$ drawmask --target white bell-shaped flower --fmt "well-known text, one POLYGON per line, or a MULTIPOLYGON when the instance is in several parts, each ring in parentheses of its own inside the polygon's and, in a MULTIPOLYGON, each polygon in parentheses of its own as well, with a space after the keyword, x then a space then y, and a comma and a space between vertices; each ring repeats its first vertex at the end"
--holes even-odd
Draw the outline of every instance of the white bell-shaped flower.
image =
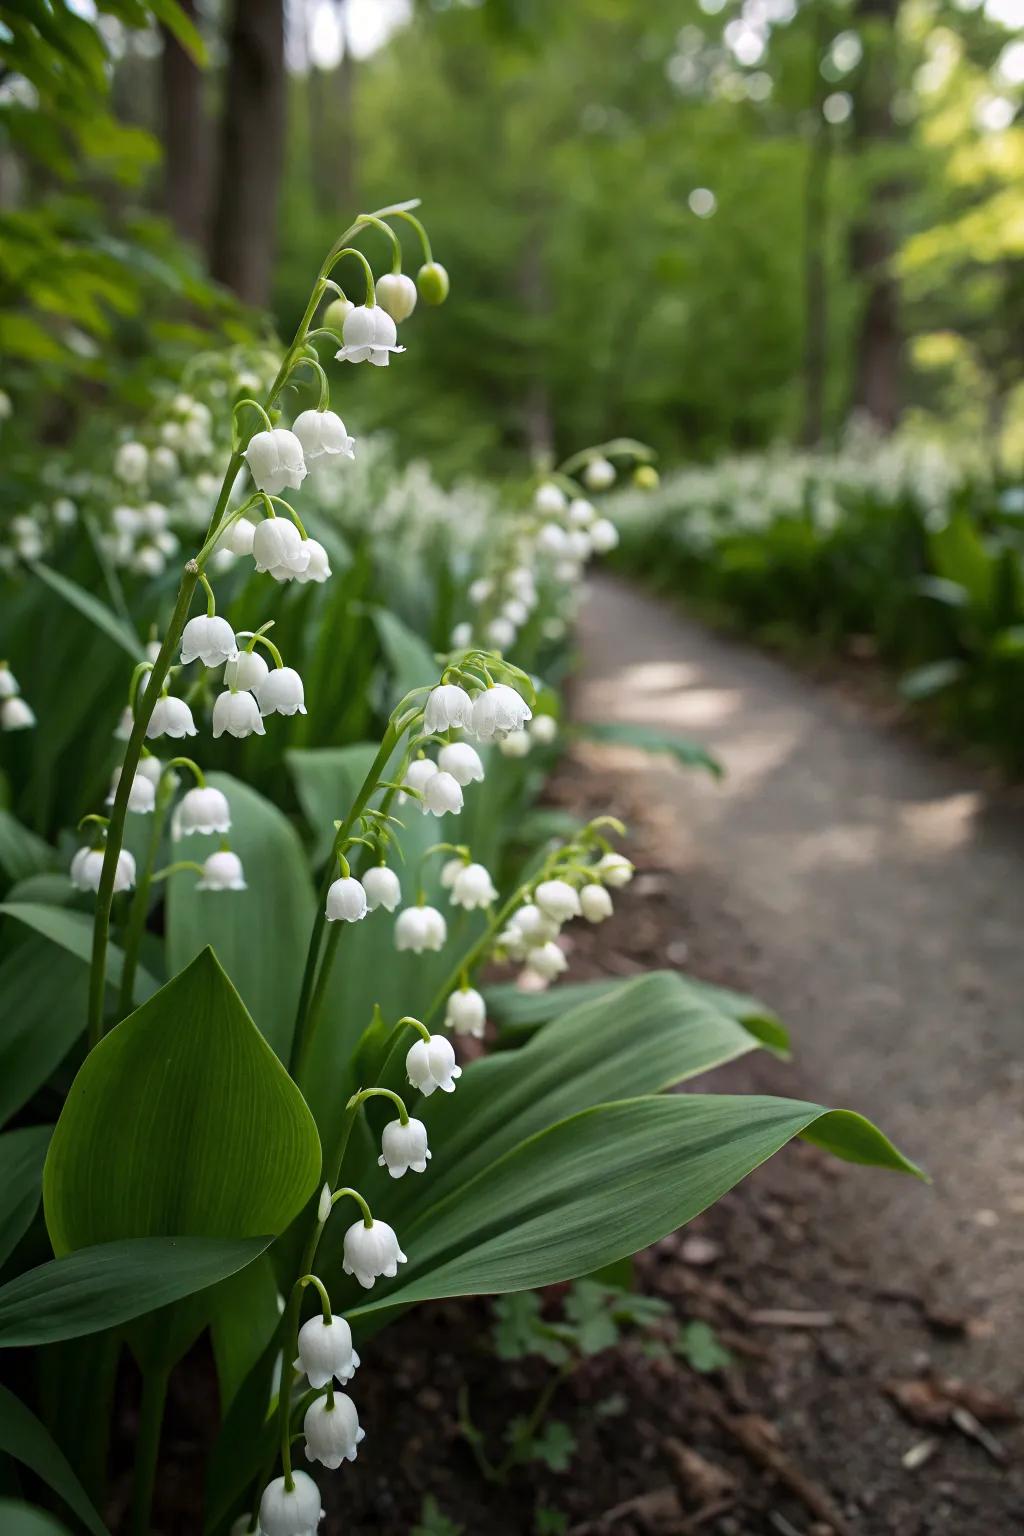
POLYGON ((366 1436, 359 1424, 356 1405, 345 1393, 335 1392, 332 1401, 323 1396, 311 1403, 304 1416, 303 1427, 306 1442, 305 1455, 310 1462, 317 1462, 330 1469, 337 1469, 343 1461, 355 1461, 358 1446, 366 1436))
MULTIPOLYGON (((80 890, 98 892, 105 855, 104 848, 81 848, 73 858, 70 871, 73 884, 80 890)), ((135 858, 127 849, 121 849, 118 855, 113 886, 114 895, 131 889, 135 886, 136 872, 135 858)))
POLYGON ((241 740, 252 734, 265 735, 265 729, 257 702, 251 692, 227 690, 218 695, 214 703, 212 718, 212 733, 215 740, 226 733, 241 740))
POLYGON ((453 626, 450 642, 453 650, 465 650, 471 646, 473 637, 473 625, 467 621, 463 621, 453 626))
POLYGON ((268 674, 269 666, 262 654, 256 650, 239 650, 235 657, 226 663, 223 681, 228 689, 256 692, 268 674))
POLYGON ((579 897, 583 917, 590 923, 599 923, 610 917, 614 911, 611 897, 605 886, 593 882, 582 887, 579 897))
POLYGON ((133 712, 130 706, 125 706, 119 716, 113 734, 116 739, 126 741, 130 738, 134 722, 133 712))
POLYGON ((309 559, 306 568, 295 576, 295 580, 301 585, 310 582, 321 584, 328 580, 332 574, 327 551, 319 541, 309 537, 304 542, 309 559))
POLYGON ((489 622, 486 632, 489 644, 498 651, 508 650, 514 643, 516 638, 516 626, 506 617, 499 615, 489 622))
POLYGON ((534 506, 537 511, 545 516, 556 516, 566 508, 567 499, 561 488, 553 482, 545 482, 538 487, 534 496, 534 506))
POLYGON ((511 732, 498 742, 498 747, 503 756, 514 759, 522 759, 529 754, 532 744, 532 736, 524 729, 523 729, 511 732))
POLYGON ((517 630, 527 622, 529 615, 529 611, 526 604, 518 598, 512 597, 505 602, 502 609, 502 617, 517 630))
POLYGON ((416 305, 418 294, 415 282, 405 273, 389 273, 378 279, 375 286, 377 303, 383 307, 396 323, 401 323, 413 313, 416 305))
MULTIPOLYGON (((126 810, 132 813, 145 814, 153 812, 155 808, 155 784, 148 774, 137 771, 133 777, 126 810)), ((106 804, 113 805, 122 770, 118 767, 113 771, 111 789, 106 799, 106 804)))
POLYGON ((494 590, 494 583, 492 579, 487 577, 478 577, 470 583, 467 594, 470 602, 475 606, 480 606, 490 597, 494 590))
POLYGON ((438 753, 438 770, 450 774, 463 788, 473 782, 482 782, 484 778, 483 764, 478 753, 470 744, 462 742, 445 744, 438 753))
POLYGON ((242 891, 247 889, 241 860, 235 853, 228 850, 220 850, 209 855, 203 863, 203 873, 195 888, 199 890, 216 891, 242 891))
POLYGON ((559 924, 567 922, 572 918, 580 915, 581 911, 579 894, 568 882, 560 879, 553 879, 539 883, 534 893, 534 901, 543 914, 559 924))
POLYGON ((446 1007, 445 1025, 459 1035, 464 1035, 479 1039, 484 1037, 486 1018, 486 1003, 480 992, 473 988, 468 987, 458 989, 449 996, 446 1007))
POLYGON ((256 697, 261 715, 265 717, 275 713, 287 716, 297 713, 306 714, 303 684, 299 673, 289 666, 271 669, 258 687, 256 697))
MULTIPOLYGON (((163 772, 163 765, 161 760, 151 754, 147 754, 140 758, 136 773, 146 778, 156 787, 158 785, 163 772)), ((120 778, 120 771, 115 769, 116 777, 120 778)))
POLYGON ((410 1117, 404 1126, 399 1118, 387 1123, 382 1134, 382 1151, 378 1161, 379 1166, 386 1167, 391 1177, 396 1179, 403 1176, 407 1171, 424 1172, 432 1154, 428 1148, 426 1127, 420 1120, 410 1117))
POLYGON ((540 552, 555 559, 563 558, 568 550, 568 533, 559 524, 551 522, 543 525, 537 536, 537 547, 540 552))
POLYGON ((602 456, 598 456, 589 460, 583 471, 583 480, 588 489, 595 491, 602 491, 608 489, 614 484, 616 477, 616 471, 611 462, 602 456))
POLYGON ((554 716, 549 714, 535 715, 530 724, 529 731, 534 742, 539 745, 549 745, 556 739, 558 732, 558 725, 554 716))
POLYGON ((36 716, 27 702, 19 695, 4 700, 0 705, 0 729, 9 732, 32 728, 36 725, 36 716))
POLYGON ((428 734, 440 733, 451 728, 465 728, 471 723, 472 701, 468 693, 460 686, 453 684, 442 684, 432 690, 427 699, 424 711, 424 731, 428 734))
POLYGON ((515 689, 503 684, 496 684, 484 690, 474 701, 472 719, 472 731, 480 740, 489 741, 499 739, 514 730, 521 729, 532 717, 532 712, 526 702, 515 689))
POLYGON ((464 803, 462 788, 453 775, 442 771, 438 771, 428 777, 423 787, 423 799, 422 804, 425 811, 437 817, 461 812, 464 803))
POLYGON ((295 1368, 305 1373, 312 1388, 321 1389, 333 1379, 343 1385, 351 1379, 360 1363, 359 1356, 354 1350, 350 1326, 344 1318, 336 1315, 327 1324, 318 1313, 301 1326, 297 1339, 298 1357, 294 1363, 295 1368))
POLYGON ((610 519, 600 518, 591 527, 589 531, 589 537, 592 548, 596 553, 607 553, 616 548, 619 542, 619 533, 615 525, 610 519))
MULTIPOLYGON (((438 772, 438 765, 430 759, 424 758, 417 758, 410 763, 406 771, 403 783, 407 789, 422 791, 428 780, 438 772)), ((398 803, 403 804, 410 797, 402 792, 398 794, 398 803)))
POLYGON ((340 921, 351 922, 361 921, 366 915, 368 910, 367 894, 361 882, 353 877, 342 877, 335 880, 329 888, 326 900, 326 917, 328 922, 340 921))
POLYGON ((486 907, 498 899, 498 893, 485 866, 478 863, 470 863, 463 866, 456 875, 453 881, 451 891, 451 899, 454 905, 470 910, 486 907))
POLYGON ((613 852, 607 852, 598 862, 595 869, 603 883, 614 888, 621 888, 629 884, 635 873, 633 863, 623 855, 613 852))
POLYGON ((417 954, 427 951, 441 951, 447 938, 447 924, 442 914, 433 907, 425 906, 408 907, 399 913, 395 926, 395 948, 400 951, 410 950, 417 954))
POLYGON ((256 528, 255 524, 246 517, 240 517, 233 522, 222 539, 222 546, 236 556, 246 556, 252 553, 256 528))
POLYGON ((306 570, 310 559, 310 552, 297 527, 287 517, 266 517, 256 525, 252 551, 257 572, 268 572, 281 580, 292 579, 306 570))
POLYGON ((567 969, 568 962, 564 953, 556 943, 550 942, 530 949, 527 956, 527 970, 546 982, 550 982, 567 969))
POLYGON ((229 802, 222 791, 211 786, 197 786, 187 791, 177 806, 174 819, 174 835, 178 838, 194 834, 225 834, 230 830, 231 822, 229 802))
POLYGON ((336 354, 337 359, 357 363, 367 361, 376 366, 389 366, 390 354, 403 352, 405 348, 397 344, 397 331, 395 321, 382 306, 376 304, 372 307, 356 306, 345 316, 342 333, 344 345, 336 354))
POLYGON ((367 1226, 361 1218, 346 1231, 343 1242, 343 1272, 354 1276, 362 1287, 370 1289, 377 1277, 393 1278, 397 1273, 397 1266, 408 1261, 406 1255, 401 1251, 396 1234, 390 1225, 383 1221, 374 1220, 367 1226))
POLYGON ((569 503, 568 512, 568 518, 571 525, 577 528, 585 529, 591 526, 597 516, 596 511, 592 503, 583 498, 575 498, 569 503))
POLYGON ((1 662, 0 667, 0 701, 16 696, 20 691, 19 685, 13 673, 6 662, 1 662))
POLYGON ((116 476, 127 484, 139 484, 145 479, 149 462, 149 455, 145 446, 137 442, 132 441, 122 444, 117 450, 114 461, 114 467, 116 476))
POLYGON ((322 457, 340 455, 353 460, 355 440, 349 435, 341 418, 334 411, 311 409, 301 413, 293 424, 294 435, 299 439, 306 462, 311 463, 322 457))
POLYGON ((232 627, 228 621, 216 615, 201 615, 189 620, 183 631, 181 645, 181 664, 188 664, 198 657, 208 667, 220 666, 238 653, 237 641, 232 627))
POLYGON ((157 700, 146 730, 147 738, 154 739, 164 735, 173 739, 198 735, 189 706, 184 700, 172 695, 163 695, 157 700))
POLYGON ((257 488, 269 495, 278 495, 286 488, 298 489, 307 473, 302 444, 297 436, 287 429, 281 427, 256 433, 250 441, 244 455, 257 488))
POLYGON ((442 867, 440 877, 441 886, 446 889, 451 889, 457 877, 466 866, 466 861, 461 855, 447 860, 442 867))
POLYGON ((513 914, 511 925, 521 936, 526 947, 543 944, 557 938, 560 928, 560 923, 545 913, 534 903, 526 903, 513 914))
POLYGON ((381 908, 393 913, 401 899, 401 886, 399 878, 395 871, 385 865, 381 864, 368 869, 362 877, 362 883, 366 897, 367 907, 371 911, 381 908))
POLYGON ((319 1490, 313 1479, 299 1469, 292 1473, 293 1486, 289 1491, 284 1476, 275 1479, 266 1487, 261 1498, 259 1512, 259 1536, 316 1536, 317 1527, 323 1514, 319 1490))
POLYGON ((427 1097, 438 1089, 452 1094, 463 1069, 457 1065, 454 1049, 449 1039, 443 1035, 431 1035, 429 1040, 417 1039, 408 1052, 406 1059, 406 1069, 409 1082, 427 1097))
POLYGON ((580 528, 572 528, 567 535, 567 553, 569 558, 580 565, 584 564, 592 552, 592 540, 588 532, 580 528))

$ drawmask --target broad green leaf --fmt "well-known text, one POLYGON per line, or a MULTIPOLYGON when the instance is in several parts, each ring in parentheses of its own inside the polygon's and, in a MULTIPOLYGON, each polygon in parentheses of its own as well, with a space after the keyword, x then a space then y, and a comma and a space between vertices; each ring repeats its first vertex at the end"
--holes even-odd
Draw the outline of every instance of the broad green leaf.
POLYGON ((87 970, 78 959, 44 939, 31 935, 0 962, 0 1125, 6 1122, 54 1072, 86 1027, 87 970))
POLYGON ((31 562, 31 569, 63 599, 124 650, 137 662, 145 659, 145 648, 137 635, 90 592, 59 572, 42 562, 31 562))
MULTIPOLYGON (((248 888, 240 892, 197 891, 197 875, 191 871, 181 871, 168 879, 167 918, 167 964, 170 975, 180 971, 209 944, 213 949, 263 1035, 282 1058, 287 1055, 314 910, 314 895, 302 845, 293 827, 270 801, 228 774, 209 774, 209 783, 225 792, 231 809, 231 845, 242 861, 248 888)), ((192 835, 180 845, 184 856, 201 861, 220 845, 217 836, 192 835)))
POLYGON ((178 42, 189 54, 197 65, 204 66, 209 62, 207 49, 202 37, 192 20, 176 0, 148 0, 149 8, 158 21, 176 38, 178 42))
POLYGON ((969 605, 970 595, 964 586, 959 583, 940 576, 926 574, 917 578, 913 584, 914 590, 948 607, 960 609, 969 605))
POLYGON ((43 1166, 52 1130, 51 1126, 31 1126, 0 1134, 0 1264, 4 1263, 29 1227, 39 1205, 43 1166))
POLYGON ((58 1495, 93 1536, 109 1536, 107 1529, 65 1457, 44 1426, 6 1387, 0 1386, 0 1451, 29 1468, 58 1495))
POLYGON ((280 1233, 299 1212, 318 1181, 321 1163, 319 1140, 311 1117, 299 1092, 255 1026, 212 951, 208 949, 95 1046, 76 1077, 55 1130, 44 1172, 44 1207, 51 1240, 58 1255, 102 1243, 143 1236, 252 1237, 280 1233))
POLYGON ((86 1247, 25 1272, 0 1289, 0 1348, 36 1346, 95 1333, 119 1325, 212 1286, 248 1266, 270 1245, 270 1235, 243 1239, 222 1239, 206 1237, 144 1237, 86 1247))
MULTIPOLYGON (((26 902, 0 904, 0 914, 17 920, 88 965, 91 959, 93 920, 89 914, 76 910, 26 902)), ((123 953, 115 944, 109 944, 107 955, 107 981, 109 986, 116 986, 120 980, 123 964, 123 953)), ((136 995, 144 999, 151 997, 159 985, 143 966, 138 966, 135 987, 136 995)))
POLYGON ((626 722, 585 722, 577 728, 587 737, 600 742, 634 748, 653 755, 669 755, 686 766, 703 768, 718 780, 724 776, 724 770, 720 762, 698 743, 654 727, 626 722))
POLYGON ((392 612, 383 608, 375 608, 373 616, 380 640, 389 664, 393 681, 394 702, 411 690, 438 681, 439 669, 432 652, 417 634, 392 612))
POLYGON ((562 1121, 522 1143, 438 1200, 422 1200, 399 1232, 409 1262, 395 1288, 349 1312, 351 1317, 437 1297, 535 1288, 578 1277, 654 1243, 700 1213, 795 1136, 807 1133, 841 1157, 902 1171, 917 1172, 876 1129, 857 1115, 784 1099, 678 1094, 603 1104, 562 1121))
POLYGON ((277 1281, 270 1255, 264 1255, 218 1287, 209 1309, 211 1337, 218 1378, 220 1414, 222 1421, 238 1392, 265 1349, 267 1340, 273 1335, 279 1317, 277 1281))
POLYGON ((25 827, 8 811, 0 809, 0 868, 11 882, 22 880, 52 867, 55 861, 54 850, 42 839, 25 827))
POLYGON ((981 535, 968 515, 956 512, 944 526, 929 535, 929 545, 938 575, 944 579, 962 586, 968 594, 972 605, 978 614, 986 614, 991 606, 995 563, 981 535))
POLYGON ((19 1501, 0 1499, 0 1528, 6 1536, 69 1536, 68 1529, 49 1513, 19 1501))
POLYGON ((313 860, 318 866, 326 859, 331 849, 335 834, 334 822, 345 815, 373 762, 379 748, 373 743, 355 743, 345 747, 287 751, 285 755, 304 817, 314 836, 313 860))
POLYGON ((904 697, 914 702, 926 699, 948 688, 964 678, 967 672, 967 663, 955 658, 949 658, 921 666, 904 675, 900 680, 900 690, 904 697))

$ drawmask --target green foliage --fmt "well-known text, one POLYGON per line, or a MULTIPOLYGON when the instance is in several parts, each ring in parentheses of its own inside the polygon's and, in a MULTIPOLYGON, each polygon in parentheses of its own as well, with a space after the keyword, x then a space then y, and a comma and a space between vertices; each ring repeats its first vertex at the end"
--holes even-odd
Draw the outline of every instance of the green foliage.
POLYGON ((453 1522, 443 1514, 435 1498, 431 1494, 424 1497, 419 1523, 410 1531, 410 1536, 463 1536, 464 1527, 453 1522))
POLYGON ((731 1364, 732 1356, 719 1343, 712 1328, 701 1320, 693 1320, 680 1330, 676 1345, 677 1351, 694 1370, 703 1373, 712 1373, 731 1364))

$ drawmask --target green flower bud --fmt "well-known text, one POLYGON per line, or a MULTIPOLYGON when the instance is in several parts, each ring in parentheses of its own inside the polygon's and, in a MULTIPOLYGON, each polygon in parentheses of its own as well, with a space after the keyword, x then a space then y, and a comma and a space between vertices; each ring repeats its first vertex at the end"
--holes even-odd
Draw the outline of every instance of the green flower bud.
POLYGON ((354 307, 350 300, 336 297, 325 309, 323 317, 323 325, 341 335, 345 319, 354 307))
POLYGON ((633 475, 634 485, 640 489, 649 490, 656 488, 660 482, 660 477, 656 468, 650 464, 644 463, 637 466, 633 475))
POLYGON ((420 295, 425 303, 434 306, 442 304, 448 296, 450 284, 446 269, 438 262, 428 262, 421 267, 417 276, 417 285, 420 295))

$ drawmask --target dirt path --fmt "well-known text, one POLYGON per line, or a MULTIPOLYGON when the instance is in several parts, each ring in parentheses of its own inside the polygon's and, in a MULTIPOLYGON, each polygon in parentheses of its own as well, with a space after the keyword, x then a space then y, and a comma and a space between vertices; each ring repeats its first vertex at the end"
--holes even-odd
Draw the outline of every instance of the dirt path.
POLYGON ((583 765, 612 781, 616 802, 642 819, 641 846, 657 904, 681 915, 667 946, 669 962, 755 993, 774 1006, 793 1030, 794 1062, 746 1062, 715 1076, 717 1089, 771 1091, 859 1109, 873 1118, 932 1175, 933 1187, 853 1168, 807 1182, 801 1154, 785 1154, 759 1175, 765 1194, 812 1203, 805 1232, 815 1252, 787 1251, 786 1223, 775 1229, 776 1305, 820 1306, 832 1272, 869 1302, 859 1321, 861 1359, 837 1396, 811 1374, 787 1409, 817 1472, 856 1503, 854 1464, 879 1468, 884 1500, 907 1497, 908 1524, 863 1517, 856 1530, 996 1535, 1024 1528, 1002 1474, 984 1450, 940 1429, 938 1452, 907 1490, 901 1455, 931 1432, 911 1426, 881 1394, 885 1378, 913 1378, 929 1366, 1012 1395, 1020 1392, 1024 1335, 1024 1031, 1024 818, 987 802, 974 774, 874 725, 857 706, 748 648, 713 635, 619 581, 602 577, 594 581, 581 621, 582 672, 575 699, 576 719, 648 723, 701 740, 728 770, 724 783, 620 748, 581 748, 583 765), (946 1494, 974 1482, 979 1524, 966 1523, 946 1494), (822 1390, 818 1425, 807 1425, 807 1391, 822 1390))

